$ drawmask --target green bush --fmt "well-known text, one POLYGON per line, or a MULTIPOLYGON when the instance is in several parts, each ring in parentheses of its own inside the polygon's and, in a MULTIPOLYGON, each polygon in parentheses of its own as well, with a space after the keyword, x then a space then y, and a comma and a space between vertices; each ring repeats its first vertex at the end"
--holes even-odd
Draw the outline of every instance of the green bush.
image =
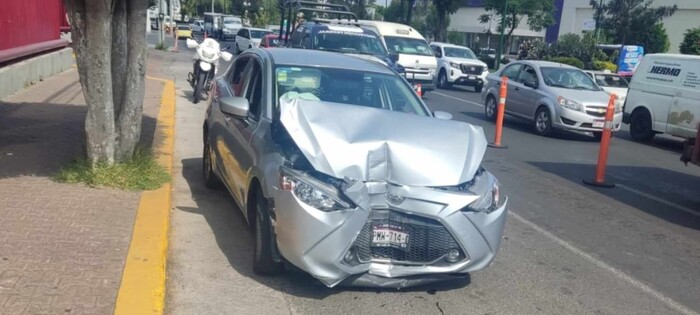
POLYGON ((679 48, 681 53, 684 54, 700 55, 700 27, 696 28, 692 28, 687 30, 684 35, 684 38, 679 48))
POLYGON ((609 61, 605 61, 595 60, 592 64, 592 69, 600 71, 605 70, 609 70, 612 72, 616 72, 617 70, 617 65, 609 61))
POLYGON ((580 59, 572 57, 554 57, 547 60, 550 61, 565 64, 573 66, 582 69, 584 68, 584 64, 580 59))

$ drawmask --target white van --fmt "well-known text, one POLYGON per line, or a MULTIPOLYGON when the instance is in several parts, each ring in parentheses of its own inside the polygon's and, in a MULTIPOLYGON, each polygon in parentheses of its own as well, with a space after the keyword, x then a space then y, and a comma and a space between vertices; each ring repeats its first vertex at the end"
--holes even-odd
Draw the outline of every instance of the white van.
POLYGON ((623 122, 630 124, 630 135, 637 140, 650 140, 656 133, 665 133, 687 139, 695 137, 700 123, 700 56, 673 54, 646 54, 637 69, 630 84, 625 103, 623 122))
POLYGON ((416 84, 420 84, 423 91, 430 91, 435 89, 437 65, 437 60, 432 49, 421 34, 410 26, 390 22, 367 20, 360 20, 355 23, 373 30, 380 35, 385 46, 390 53, 399 55, 398 63, 405 68, 406 78, 409 82, 416 84))

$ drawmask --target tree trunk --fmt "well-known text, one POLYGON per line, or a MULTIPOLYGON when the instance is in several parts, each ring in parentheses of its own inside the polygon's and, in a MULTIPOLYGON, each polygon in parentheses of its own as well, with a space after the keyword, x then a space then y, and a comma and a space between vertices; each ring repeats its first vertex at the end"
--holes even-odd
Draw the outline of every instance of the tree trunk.
POLYGON ((436 41, 441 42, 446 42, 446 27, 445 22, 446 18, 446 14, 445 10, 440 8, 436 8, 437 12, 437 20, 436 33, 435 35, 436 41))
POLYGON ((145 82, 146 60, 147 53, 146 36, 147 2, 140 0, 119 0, 127 3, 127 21, 128 53, 125 59, 127 64, 124 90, 120 91, 123 95, 120 113, 117 119, 119 140, 115 157, 120 161, 127 160, 132 157, 134 150, 140 139, 145 82))
POLYGON ((87 113, 85 121, 86 141, 86 153, 88 161, 92 166, 101 163, 114 164, 115 132, 111 69, 111 45, 112 29, 111 25, 112 1, 108 0, 66 0, 66 4, 72 14, 72 35, 83 93, 87 104, 87 113))
POLYGON ((400 15, 399 23, 401 23, 405 24, 404 16, 405 12, 404 7, 404 3, 407 1, 405 0, 400 0, 400 15))
POLYGON ((408 9, 406 21, 405 25, 410 25, 412 17, 413 6, 414 6, 416 0, 409 0, 408 3, 408 9))

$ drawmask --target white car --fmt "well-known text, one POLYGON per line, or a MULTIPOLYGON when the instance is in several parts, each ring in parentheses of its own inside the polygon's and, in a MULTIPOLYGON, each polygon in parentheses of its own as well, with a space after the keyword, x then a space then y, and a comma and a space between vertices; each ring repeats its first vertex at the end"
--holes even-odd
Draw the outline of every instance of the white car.
POLYGON ((622 107, 625 101, 627 94, 629 83, 625 78, 617 74, 613 73, 608 70, 602 71, 598 71, 584 70, 596 83, 600 87, 609 94, 613 93, 617 96, 616 105, 622 107))
POLYGON ((264 29, 247 27, 242 27, 238 32, 235 39, 235 50, 237 54, 248 49, 254 48, 258 47, 261 41, 264 36, 269 34, 273 34, 273 32, 269 30, 264 29))
POLYGON ((241 18, 237 16, 224 16, 222 21, 223 25, 222 32, 222 40, 226 40, 230 38, 236 39, 236 35, 243 26, 243 22, 241 18))
POLYGON ((203 33, 204 31, 204 21, 202 20, 196 20, 189 26, 191 26, 193 33, 203 33))
POLYGON ((430 45, 434 52, 438 62, 438 73, 437 84, 438 88, 447 88, 453 85, 462 85, 474 87, 476 92, 481 92, 488 74, 488 66, 483 62, 477 59, 474 53, 467 47, 433 41, 430 45))

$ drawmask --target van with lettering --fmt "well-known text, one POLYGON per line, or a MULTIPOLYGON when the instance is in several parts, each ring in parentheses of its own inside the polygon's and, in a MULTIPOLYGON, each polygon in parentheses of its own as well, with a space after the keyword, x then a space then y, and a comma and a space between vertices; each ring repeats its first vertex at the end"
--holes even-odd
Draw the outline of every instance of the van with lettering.
POLYGON ((700 56, 673 54, 647 54, 638 66, 629 86, 624 107, 623 122, 629 124, 630 134, 633 139, 640 141, 648 141, 658 134, 664 133, 690 140, 696 136, 700 122, 700 56))

